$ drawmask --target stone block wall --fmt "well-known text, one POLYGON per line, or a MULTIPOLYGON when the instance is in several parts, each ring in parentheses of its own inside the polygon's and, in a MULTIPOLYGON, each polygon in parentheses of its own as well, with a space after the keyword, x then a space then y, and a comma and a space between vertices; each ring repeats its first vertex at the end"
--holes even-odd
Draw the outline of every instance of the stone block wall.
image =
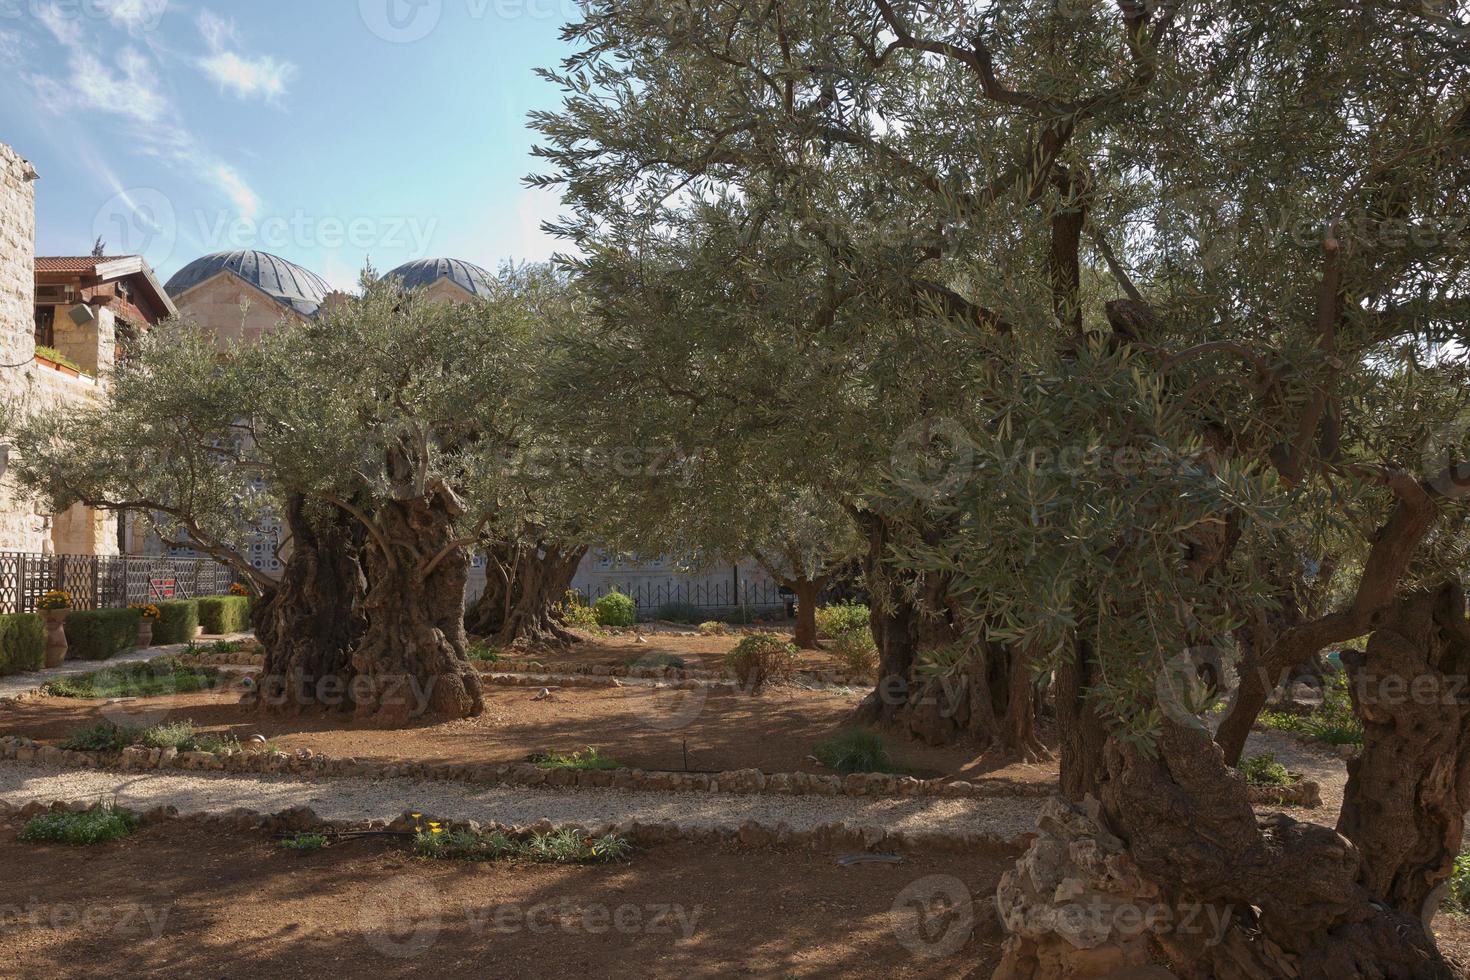
MULTIPOLYGON (((10 147, 0 142, 0 401, 11 414, 24 415, 66 406, 79 406, 95 401, 100 391, 96 382, 85 378, 71 378, 35 362, 34 317, 35 169, 10 147)), ((20 494, 8 476, 0 479, 0 551, 17 551, 86 554, 117 554, 116 518, 77 507, 53 519, 43 505, 20 494)), ((8 446, 3 449, 4 459, 14 462, 8 446)))

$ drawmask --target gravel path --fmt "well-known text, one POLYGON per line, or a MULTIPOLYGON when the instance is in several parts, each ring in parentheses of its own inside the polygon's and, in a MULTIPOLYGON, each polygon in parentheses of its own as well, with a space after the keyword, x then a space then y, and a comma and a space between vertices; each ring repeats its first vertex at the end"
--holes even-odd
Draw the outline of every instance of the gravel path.
POLYGON ((736 827, 749 820, 772 829, 782 822, 798 832, 833 823, 913 833, 985 834, 1008 843, 1033 829, 1041 800, 1008 798, 958 799, 910 798, 892 799, 645 792, 611 790, 468 786, 454 783, 340 778, 317 782, 272 776, 122 772, 80 769, 55 769, 0 762, 0 798, 16 806, 35 801, 112 799, 135 810, 170 804, 182 812, 222 812, 240 806, 269 814, 297 806, 311 806, 321 818, 332 820, 392 819, 411 809, 445 817, 524 826, 548 818, 552 823, 588 826, 624 822, 671 822, 682 828, 736 827))
POLYGON ((1283 733, 1258 729, 1251 731, 1242 757, 1249 757, 1265 752, 1273 754, 1278 762, 1290 770, 1319 783, 1321 790, 1322 806, 1304 813, 1312 814, 1313 822, 1335 825, 1341 808, 1347 776, 1346 763, 1332 747, 1310 745, 1283 733))

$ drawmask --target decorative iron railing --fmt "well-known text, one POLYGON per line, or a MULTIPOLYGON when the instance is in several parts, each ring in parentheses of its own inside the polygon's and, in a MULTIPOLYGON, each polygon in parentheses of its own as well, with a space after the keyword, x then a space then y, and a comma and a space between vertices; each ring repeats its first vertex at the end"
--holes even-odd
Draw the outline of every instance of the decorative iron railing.
POLYGON ((773 580, 751 582, 687 583, 603 583, 574 590, 590 605, 606 594, 617 591, 632 598, 641 616, 655 615, 661 606, 689 605, 702 609, 732 610, 741 608, 768 609, 784 606, 789 597, 773 580))
POLYGON ((35 612, 37 600, 49 590, 63 590, 71 594, 74 609, 120 608, 136 603, 226 594, 237 577, 231 568, 212 559, 151 556, 95 556, 0 552, 0 613, 35 612))

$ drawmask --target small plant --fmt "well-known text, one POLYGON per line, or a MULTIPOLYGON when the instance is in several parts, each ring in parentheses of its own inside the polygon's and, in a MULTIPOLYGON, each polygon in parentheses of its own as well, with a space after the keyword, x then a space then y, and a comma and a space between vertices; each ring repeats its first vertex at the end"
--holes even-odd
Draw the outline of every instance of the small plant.
POLYGON ((814 611, 818 634, 834 639, 841 634, 870 628, 870 610, 867 605, 851 602, 845 602, 819 607, 814 611))
POLYGON ((676 601, 665 603, 656 610, 654 618, 662 621, 691 624, 699 622, 703 614, 699 607, 689 602, 676 601))
POLYGON ((431 822, 427 828, 419 828, 415 833, 413 845, 415 853, 422 857, 440 860, 487 861, 521 857, 545 863, 611 863, 625 860, 633 853, 629 841, 615 835, 607 835, 596 839, 585 838, 570 829, 534 835, 521 842, 498 830, 482 833, 449 830, 437 823, 431 822))
POLYGON ((140 733, 140 729, 129 727, 120 727, 111 722, 104 721, 75 732, 61 744, 61 748, 72 751, 105 752, 118 752, 135 743, 140 733))
POLYGON ((730 634, 729 626, 724 622, 716 620, 709 620, 698 624, 698 631, 705 636, 722 636, 730 634))
POLYGON ((768 681, 787 676, 793 672, 798 663, 798 651, 794 645, 769 634, 758 633, 745 638, 726 655, 724 664, 738 679, 742 687, 754 693, 762 689, 768 681))
POLYGON ((91 373, 82 367, 79 362, 63 354, 56 348, 43 345, 37 345, 35 351, 37 357, 50 361, 55 364, 75 371, 79 374, 84 374, 91 378, 91 373))
POLYGON ((612 627, 630 627, 636 622, 636 605, 631 598, 617 591, 613 590, 596 601, 593 608, 598 625, 612 627))
POLYGON ((75 846, 87 846, 109 842, 130 835, 139 827, 139 820, 135 814, 111 804, 100 804, 88 810, 77 812, 57 812, 40 814, 30 820, 20 833, 20 840, 31 843, 57 843, 75 846))
POLYGON ((62 590, 50 590, 43 594, 37 602, 37 608, 43 611, 66 610, 72 608, 72 598, 69 592, 62 590))
POLYGON ((282 839, 277 843, 280 848, 306 853, 318 851, 325 847, 327 840, 326 835, 320 833, 304 832, 299 832, 282 839))
POLYGON ((591 631, 599 628, 595 610, 588 605, 584 597, 577 590, 569 589, 565 594, 562 602, 553 609, 567 626, 591 631))
POLYGON ((144 620, 155 621, 160 618, 161 613, 157 605, 150 603, 137 603, 135 604, 130 604, 129 608, 138 610, 141 616, 144 620))
POLYGON ((828 768, 840 774, 894 772, 895 767, 885 740, 880 734, 863 729, 849 729, 817 744, 814 751, 819 761, 828 768))
POLYGON ((1447 890, 1443 904, 1449 910, 1463 914, 1470 913, 1470 852, 1463 852, 1455 858, 1451 874, 1447 880, 1447 890))
POLYGON ((1242 760, 1239 769, 1249 784, 1263 786, 1279 786, 1288 785, 1295 781, 1284 765, 1277 762, 1272 753, 1262 753, 1242 760))
POLYGON ((590 746, 583 750, 566 755, 554 752, 541 754, 534 761, 537 766, 544 769, 609 770, 621 768, 621 763, 612 757, 601 754, 598 749, 590 746))
POLYGON ((191 720, 161 724, 144 730, 139 734, 135 743, 150 748, 174 748, 181 752, 204 752, 215 753, 239 748, 238 741, 230 736, 197 732, 191 720))
POLYGON ((239 582, 234 582, 229 586, 228 594, 232 596, 248 598, 251 596, 251 592, 246 586, 239 582))
POLYGON ((1331 745, 1360 745, 1363 741, 1362 725, 1353 710, 1345 672, 1339 672, 1323 687, 1323 703, 1308 715, 1299 715, 1286 712, 1267 711, 1261 714, 1261 722, 1271 728, 1299 733, 1331 745))
POLYGON ((482 662, 495 662, 505 659, 502 651, 489 645, 485 640, 477 638, 471 641, 467 648, 466 653, 469 659, 482 662))
POLYGON ((878 663, 878 650, 870 629, 866 625, 860 629, 849 630, 835 635, 830 640, 829 652, 842 663, 845 670, 852 676, 863 678, 871 678, 876 674, 878 663))

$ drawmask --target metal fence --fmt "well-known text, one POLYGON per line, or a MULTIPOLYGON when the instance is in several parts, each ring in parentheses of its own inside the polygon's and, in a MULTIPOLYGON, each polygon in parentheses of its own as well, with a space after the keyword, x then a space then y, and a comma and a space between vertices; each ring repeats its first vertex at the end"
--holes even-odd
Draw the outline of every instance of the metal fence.
POLYGON ((772 580, 753 582, 687 583, 647 583, 627 584, 605 583, 574 590, 590 605, 606 594, 616 591, 632 598, 640 615, 654 615, 662 606, 687 605, 709 610, 731 610, 741 608, 769 609, 783 607, 791 597, 772 580))
POLYGON ((0 551, 0 613, 36 612, 36 602, 49 590, 63 590, 71 594, 73 609, 121 608, 136 603, 226 594, 237 577, 231 568, 212 559, 171 557, 52 555, 0 551))

